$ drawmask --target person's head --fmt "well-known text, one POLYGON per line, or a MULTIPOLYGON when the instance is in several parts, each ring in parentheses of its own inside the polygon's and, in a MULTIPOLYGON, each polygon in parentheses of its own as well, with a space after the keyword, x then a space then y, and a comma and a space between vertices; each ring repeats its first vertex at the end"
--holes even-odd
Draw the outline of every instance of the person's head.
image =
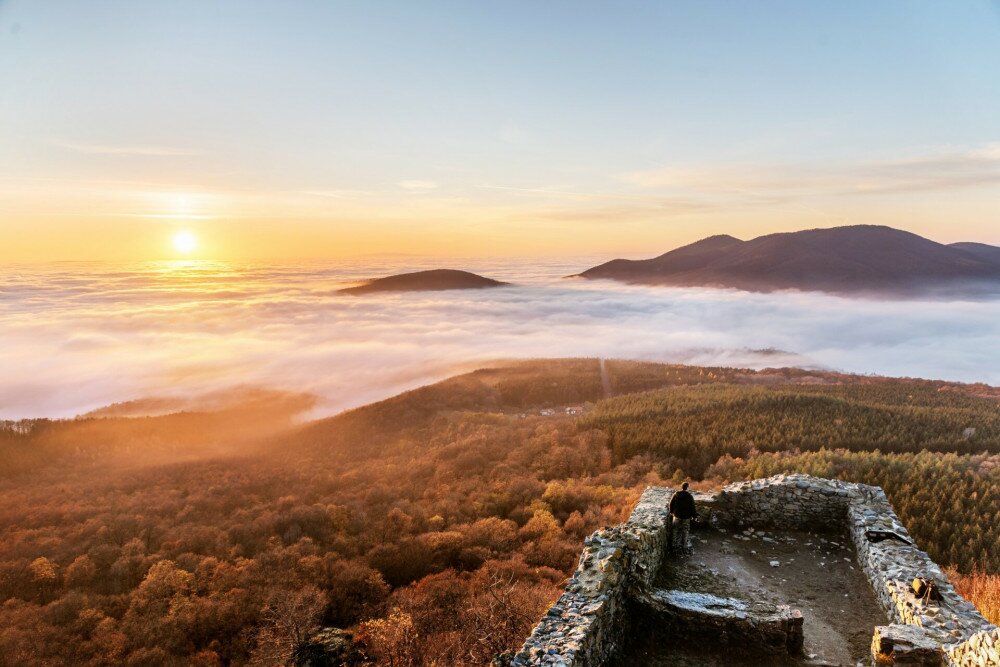
POLYGON ((688 490, 689 484, 686 482, 685 481, 682 485, 682 490, 688 490))

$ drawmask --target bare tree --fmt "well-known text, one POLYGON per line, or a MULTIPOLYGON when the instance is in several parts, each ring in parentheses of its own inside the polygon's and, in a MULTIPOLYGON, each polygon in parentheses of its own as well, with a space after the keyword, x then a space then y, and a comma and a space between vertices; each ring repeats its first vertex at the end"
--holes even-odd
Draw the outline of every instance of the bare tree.
POLYGON ((528 586, 518 580, 513 572, 496 568, 488 573, 485 589, 474 598, 468 612, 469 623, 475 634, 476 642, 470 652, 472 663, 486 664, 495 656, 507 650, 525 636, 537 619, 539 607, 544 608, 548 600, 542 599, 528 586))
POLYGON ((251 657, 251 664, 260 667, 271 667, 290 664, 296 650, 320 628, 319 620, 327 604, 327 597, 315 586, 306 586, 295 591, 283 590, 270 596, 263 613, 263 622, 257 636, 256 646, 251 657))

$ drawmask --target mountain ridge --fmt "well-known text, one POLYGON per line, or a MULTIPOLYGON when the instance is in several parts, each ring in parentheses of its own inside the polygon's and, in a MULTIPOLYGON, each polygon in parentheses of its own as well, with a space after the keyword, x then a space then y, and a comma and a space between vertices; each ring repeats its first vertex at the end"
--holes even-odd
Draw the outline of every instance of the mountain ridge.
POLYGON ((771 234, 744 241, 728 235, 715 235, 645 260, 616 259, 583 271, 577 276, 589 279, 610 279, 630 283, 654 285, 723 287, 762 292, 790 289, 839 293, 880 292, 898 293, 940 289, 963 291, 991 288, 1000 292, 1000 248, 980 243, 964 242, 945 245, 906 231, 878 225, 857 225, 771 234))

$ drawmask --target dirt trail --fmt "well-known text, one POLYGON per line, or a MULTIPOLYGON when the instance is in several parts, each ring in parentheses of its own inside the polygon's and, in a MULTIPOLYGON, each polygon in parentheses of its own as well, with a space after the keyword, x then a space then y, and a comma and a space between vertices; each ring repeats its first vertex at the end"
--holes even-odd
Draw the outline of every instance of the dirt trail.
POLYGON ((604 395, 606 399, 612 395, 612 388, 608 372, 606 366, 605 359, 601 358, 599 362, 601 379, 604 395))

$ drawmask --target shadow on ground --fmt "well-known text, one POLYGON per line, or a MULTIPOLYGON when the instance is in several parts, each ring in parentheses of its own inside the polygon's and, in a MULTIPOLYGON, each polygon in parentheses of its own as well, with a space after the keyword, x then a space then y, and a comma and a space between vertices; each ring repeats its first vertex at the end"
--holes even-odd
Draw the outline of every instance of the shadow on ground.
POLYGON ((801 656, 764 656, 747 654, 740 646, 728 644, 726 636, 704 634, 677 638, 638 615, 618 664, 642 667, 785 665, 867 665, 874 626, 887 622, 857 561, 847 534, 748 530, 739 533, 709 527, 692 533, 694 554, 666 559, 654 587, 661 589, 700 592, 747 601, 786 605, 801 611, 803 618, 804 650, 801 656))

